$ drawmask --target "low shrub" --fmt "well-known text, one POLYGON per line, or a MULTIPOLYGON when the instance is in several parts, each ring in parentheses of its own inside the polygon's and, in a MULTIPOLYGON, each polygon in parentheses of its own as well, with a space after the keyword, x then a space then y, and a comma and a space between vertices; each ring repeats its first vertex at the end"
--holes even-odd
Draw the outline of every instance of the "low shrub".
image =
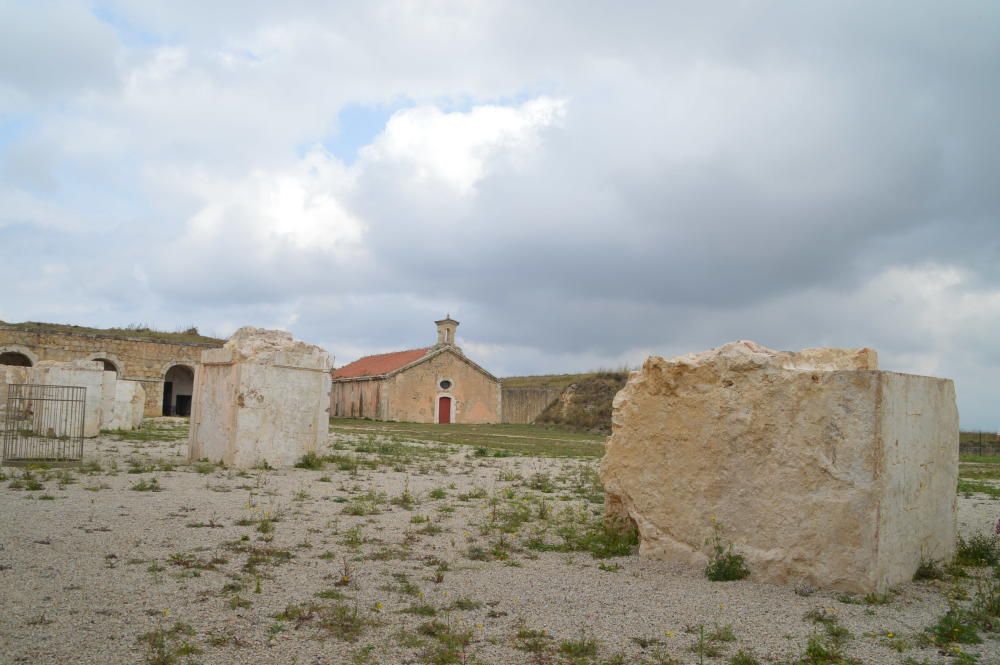
POLYGON ((714 528, 714 535, 706 542, 712 546, 712 551, 709 562, 705 570, 706 577, 712 581, 734 581, 744 579, 750 575, 750 570, 746 565, 744 557, 735 551, 733 544, 725 541, 722 535, 722 525, 715 523, 714 528))
POLYGON ((324 466, 324 460, 314 452, 311 451, 304 454, 294 466, 298 468, 313 470, 322 470, 324 466))
POLYGON ((959 536, 955 560, 959 565, 974 566, 994 566, 1000 563, 1000 535, 982 533, 973 535, 967 540, 959 536))

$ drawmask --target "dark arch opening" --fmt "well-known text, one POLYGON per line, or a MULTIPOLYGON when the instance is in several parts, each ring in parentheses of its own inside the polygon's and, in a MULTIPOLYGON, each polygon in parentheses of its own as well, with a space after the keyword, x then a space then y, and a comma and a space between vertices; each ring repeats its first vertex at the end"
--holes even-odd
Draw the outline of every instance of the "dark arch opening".
POLYGON ((16 352, 4 352, 0 354, 0 364, 4 365, 24 367, 32 367, 32 362, 26 355, 16 352))
POLYGON ((95 358, 94 361, 102 364, 104 371, 112 371, 120 376, 120 370, 116 364, 112 361, 108 359, 104 358, 95 358))
POLYGON ((163 391, 163 415, 172 416, 190 416, 193 396, 193 385, 194 373, 193 369, 185 365, 174 365, 165 372, 163 391))

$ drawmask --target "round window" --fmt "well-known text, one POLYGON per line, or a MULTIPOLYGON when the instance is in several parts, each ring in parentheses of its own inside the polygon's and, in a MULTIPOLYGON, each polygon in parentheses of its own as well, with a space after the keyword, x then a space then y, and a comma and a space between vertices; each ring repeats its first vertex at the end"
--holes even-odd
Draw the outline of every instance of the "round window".
POLYGON ((440 381, 439 385, 442 390, 447 390, 452 386, 452 382, 448 380, 444 380, 440 381))

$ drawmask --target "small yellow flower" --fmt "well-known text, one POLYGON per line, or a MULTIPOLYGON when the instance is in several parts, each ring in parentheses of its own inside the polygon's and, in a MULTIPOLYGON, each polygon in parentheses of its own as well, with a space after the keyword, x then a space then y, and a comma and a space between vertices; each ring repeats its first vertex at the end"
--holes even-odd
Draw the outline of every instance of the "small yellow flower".
POLYGON ((375 609, 380 611, 382 608, 383 607, 381 602, 376 602, 375 605, 375 609))
POLYGON ((674 632, 670 630, 666 630, 664 634, 668 639, 674 637, 674 632))
POLYGON ((170 611, 167 607, 163 611, 163 616, 165 617, 169 617, 170 611))
POLYGON ((889 638, 893 638, 894 637, 894 633, 893 632, 889 632, 885 635, 889 638))

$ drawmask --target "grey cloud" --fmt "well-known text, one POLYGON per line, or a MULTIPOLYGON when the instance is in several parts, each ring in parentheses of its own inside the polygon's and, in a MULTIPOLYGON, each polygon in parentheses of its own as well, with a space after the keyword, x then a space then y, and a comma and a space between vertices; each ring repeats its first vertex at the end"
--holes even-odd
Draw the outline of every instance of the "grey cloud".
POLYGON ((90 89, 109 89, 118 84, 117 60, 119 50, 115 32, 99 21, 83 7, 77 4, 54 2, 12 2, 0 5, 0 93, 5 87, 27 101, 12 106, 23 108, 39 102, 61 102, 90 89))

